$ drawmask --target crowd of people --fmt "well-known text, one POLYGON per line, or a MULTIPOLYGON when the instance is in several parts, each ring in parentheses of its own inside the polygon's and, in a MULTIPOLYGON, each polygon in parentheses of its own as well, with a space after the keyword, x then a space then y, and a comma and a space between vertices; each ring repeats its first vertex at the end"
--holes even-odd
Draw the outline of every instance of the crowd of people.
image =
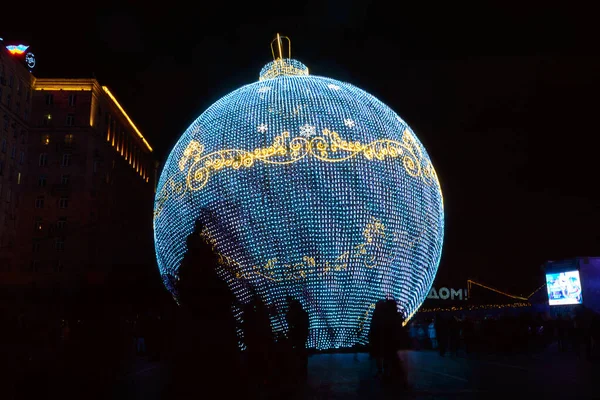
MULTIPOLYGON (((171 302, 170 309, 125 307, 108 302, 95 302, 95 308, 84 304, 75 311, 44 304, 32 304, 29 309, 11 307, 0 314, 0 352, 6 355, 0 366, 0 373, 10 384, 4 388, 8 398, 36 398, 47 393, 60 393, 62 398, 110 398, 105 391, 139 356, 171 365, 172 381, 163 397, 171 399, 190 399, 214 387, 225 398, 241 395, 260 398, 265 393, 276 393, 280 397, 292 397, 302 392, 308 376, 308 352, 305 345, 309 335, 309 317, 299 300, 288 296, 285 320, 288 330, 276 334, 271 327, 271 312, 258 294, 253 294, 251 301, 241 305, 242 323, 238 323, 232 312, 235 297, 216 271, 217 259, 211 246, 200 233, 202 226, 198 225, 187 241, 188 251, 182 262, 176 287, 179 305, 171 302), (240 331, 244 349, 240 351, 240 331)), ((376 366, 375 377, 408 388, 407 376, 400 354, 405 348, 438 350, 440 356, 487 352, 529 352, 542 350, 556 341, 561 351, 572 351, 583 357, 591 358, 599 353, 599 321, 596 315, 581 307, 572 314, 551 318, 543 314, 523 313, 519 316, 477 317, 471 315, 417 314, 407 326, 395 300, 387 299, 376 303, 369 330, 369 350, 376 366)))
POLYGON ((563 313, 551 316, 546 313, 522 312, 518 314, 476 315, 436 314, 430 317, 420 316, 413 319, 409 325, 409 333, 412 348, 417 350, 424 349, 432 349, 437 351, 443 356, 447 354, 451 355, 477 353, 532 353, 544 350, 550 345, 556 344, 561 352, 571 351, 581 358, 592 359, 600 355, 600 317, 581 305, 569 313, 563 313))

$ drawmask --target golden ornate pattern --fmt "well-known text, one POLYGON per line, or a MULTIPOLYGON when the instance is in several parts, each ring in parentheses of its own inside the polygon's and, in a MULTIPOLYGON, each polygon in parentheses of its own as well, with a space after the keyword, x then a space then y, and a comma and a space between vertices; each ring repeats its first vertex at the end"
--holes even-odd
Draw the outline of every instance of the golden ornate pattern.
POLYGON ((361 156, 368 160, 381 161, 392 159, 401 159, 405 171, 412 177, 421 179, 424 183, 430 186, 434 185, 442 197, 438 177, 430 161, 424 156, 415 138, 408 130, 404 130, 401 140, 380 139, 367 143, 343 140, 337 132, 324 129, 321 136, 306 137, 298 136, 291 139, 288 131, 275 137, 271 145, 249 151, 240 149, 226 149, 204 154, 204 145, 194 139, 190 141, 178 163, 180 172, 170 177, 162 188, 157 198, 154 219, 159 215, 165 202, 173 196, 181 196, 187 191, 198 191, 206 186, 211 176, 226 168, 237 169, 251 168, 257 163, 280 165, 292 164, 306 157, 311 156, 323 162, 337 163, 361 156), (185 175, 185 184, 178 183, 180 173, 185 175))

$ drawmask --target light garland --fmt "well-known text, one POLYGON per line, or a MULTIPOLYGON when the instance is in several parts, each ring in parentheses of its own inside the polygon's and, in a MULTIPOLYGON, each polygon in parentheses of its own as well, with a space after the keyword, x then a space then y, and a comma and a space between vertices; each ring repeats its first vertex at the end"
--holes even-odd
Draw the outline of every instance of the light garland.
MULTIPOLYGON (((408 125, 388 107, 369 94, 349 84, 327 78, 309 75, 307 67, 295 60, 281 59, 264 67, 259 81, 242 87, 219 100, 198 117, 182 135, 166 161, 158 184, 154 214, 154 233, 158 264, 165 284, 177 299, 174 283, 178 278, 178 269, 186 250, 186 239, 199 218, 220 257, 219 274, 228 284, 240 304, 248 303, 251 293, 257 293, 274 313, 270 319, 275 332, 287 331, 284 314, 288 295, 299 299, 310 316, 309 348, 326 349, 365 344, 375 302, 394 297, 406 319, 414 315, 429 292, 441 256, 444 223, 442 194, 437 176, 426 152, 408 125)), ((236 308, 234 313, 241 322, 242 312, 236 308)))
POLYGON ((509 304, 493 304, 477 305, 457 306, 445 307, 423 308, 419 309, 417 313, 447 312, 456 311, 490 310, 493 309, 518 308, 529 307, 533 305, 530 303, 513 303, 509 304))

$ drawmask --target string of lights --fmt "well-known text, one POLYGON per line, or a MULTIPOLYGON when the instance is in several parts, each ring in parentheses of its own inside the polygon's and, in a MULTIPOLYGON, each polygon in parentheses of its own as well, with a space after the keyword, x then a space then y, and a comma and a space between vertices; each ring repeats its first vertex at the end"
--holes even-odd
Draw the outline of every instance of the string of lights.
POLYGON ((529 299, 520 296, 512 295, 508 293, 499 290, 482 284, 474 281, 473 280, 469 280, 467 281, 469 293, 471 292, 471 285, 474 284, 484 288, 503 295, 514 299, 526 301, 529 299))

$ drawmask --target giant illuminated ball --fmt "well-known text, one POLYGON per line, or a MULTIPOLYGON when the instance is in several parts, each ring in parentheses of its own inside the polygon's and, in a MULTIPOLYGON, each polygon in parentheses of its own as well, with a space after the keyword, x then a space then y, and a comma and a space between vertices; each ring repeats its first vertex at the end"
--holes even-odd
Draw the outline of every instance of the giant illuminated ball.
MULTIPOLYGON (((169 155, 158 183, 154 214, 154 233, 157 258, 163 281, 175 298, 179 267, 186 250, 186 238, 191 234, 197 219, 205 226, 204 232, 222 258, 217 272, 228 284, 240 305, 248 302, 253 293, 258 294, 270 309, 273 331, 285 334, 287 327, 284 316, 287 296, 297 297, 310 315, 309 347, 320 349, 347 347, 367 342, 371 316, 377 300, 397 299, 399 311, 408 319, 416 312, 428 293, 437 270, 442 251, 444 220, 443 200, 439 181, 428 155, 412 130, 396 113, 376 98, 353 85, 328 78, 310 75, 306 66, 294 59, 279 58, 263 67, 258 81, 244 86, 221 98, 198 117, 183 134, 169 155)), ((244 318, 239 308, 233 311, 240 322, 244 318)))

